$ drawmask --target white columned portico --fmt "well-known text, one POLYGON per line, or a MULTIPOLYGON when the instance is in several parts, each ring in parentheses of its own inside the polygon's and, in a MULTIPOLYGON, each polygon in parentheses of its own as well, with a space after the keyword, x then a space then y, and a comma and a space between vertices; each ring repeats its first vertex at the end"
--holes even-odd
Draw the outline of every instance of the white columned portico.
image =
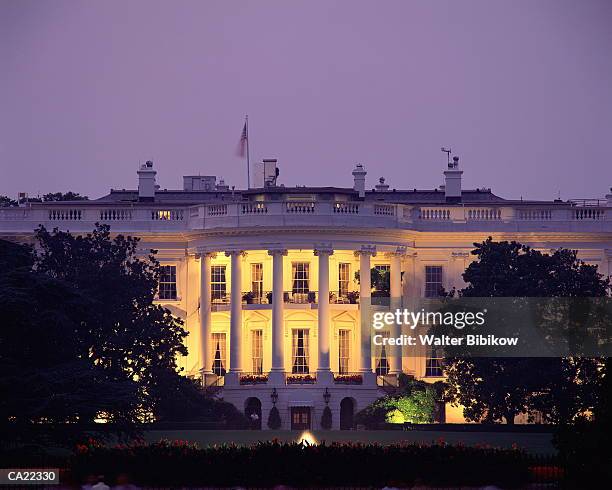
POLYGON ((198 253, 200 260, 200 307, 199 311, 200 329, 200 372, 202 377, 202 381, 205 386, 207 385, 207 378, 210 378, 212 374, 212 364, 209 355, 209 351, 211 339, 211 328, 212 324, 211 315, 211 259, 217 255, 212 252, 202 251, 198 253))
POLYGON ((268 253, 272 257, 273 263, 272 320, 272 364, 269 379, 269 384, 284 385, 284 373, 285 369, 284 364, 284 310, 283 257, 287 255, 287 249, 278 248, 269 250, 268 253))
MULTIPOLYGON (((392 312, 402 307, 402 272, 401 270, 402 258, 405 253, 405 249, 398 247, 397 251, 389 254, 390 262, 390 308, 392 312)), ((402 370, 402 350, 401 346, 390 346, 389 373, 396 376, 400 374, 402 370)), ((390 329, 390 336, 397 339, 401 334, 401 329, 400 325, 394 322, 390 329)))
POLYGON ((231 257, 231 285, 230 310, 231 314, 230 321, 230 362, 229 371, 225 377, 226 384, 239 384, 239 378, 242 371, 242 269, 242 258, 245 254, 245 251, 236 250, 226 252, 226 256, 231 257))
POLYGON ((330 289, 329 284, 329 258, 333 253, 331 245, 315 247, 314 253, 318 258, 318 360, 317 383, 331 384, 334 380, 330 368, 330 312, 329 293, 330 289))
POLYGON ((371 257, 376 255, 376 246, 363 246, 360 251, 355 253, 359 255, 360 261, 360 316, 361 320, 360 351, 360 367, 364 380, 364 384, 375 382, 376 379, 372 370, 371 325, 371 257))

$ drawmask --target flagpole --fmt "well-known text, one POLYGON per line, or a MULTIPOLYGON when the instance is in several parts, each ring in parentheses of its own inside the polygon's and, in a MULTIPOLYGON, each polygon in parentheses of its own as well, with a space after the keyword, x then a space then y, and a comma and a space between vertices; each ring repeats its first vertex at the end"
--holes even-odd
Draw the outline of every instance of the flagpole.
POLYGON ((246 126, 246 141, 247 147, 246 145, 247 166, 247 179, 248 185, 247 190, 250 189, 250 165, 249 144, 248 123, 248 115, 246 115, 245 128, 246 126))

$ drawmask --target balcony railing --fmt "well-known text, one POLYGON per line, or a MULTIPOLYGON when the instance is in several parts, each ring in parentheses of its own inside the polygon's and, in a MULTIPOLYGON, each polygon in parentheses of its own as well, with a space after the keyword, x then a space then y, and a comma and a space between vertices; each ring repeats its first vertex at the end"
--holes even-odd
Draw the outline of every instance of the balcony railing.
POLYGON ((242 293, 242 300, 243 304, 272 304, 272 291, 247 291, 242 293))
POLYGON ((605 200, 583 200, 561 203, 489 203, 464 205, 434 204, 429 205, 339 201, 232 201, 206 204, 161 206, 144 203, 98 203, 94 202, 32 203, 22 207, 0 207, 0 232, 32 232, 39 224, 68 229, 74 232, 91 230, 95 222, 108 223, 117 231, 167 231, 268 226, 272 227, 307 226, 399 228, 429 229, 438 226, 448 228, 455 225, 488 227, 516 229, 516 222, 526 229, 542 227, 550 230, 551 222, 564 223, 555 225, 558 229, 593 229, 599 231, 612 229, 612 206, 605 200))

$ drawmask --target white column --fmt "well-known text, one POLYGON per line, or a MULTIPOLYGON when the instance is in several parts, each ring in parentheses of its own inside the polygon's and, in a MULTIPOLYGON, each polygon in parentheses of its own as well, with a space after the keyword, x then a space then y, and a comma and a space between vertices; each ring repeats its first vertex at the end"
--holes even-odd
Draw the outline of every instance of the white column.
POLYGON ((287 250, 283 249, 268 250, 268 254, 272 256, 273 261, 272 322, 272 365, 269 380, 269 384, 284 384, 284 296, 283 291, 284 287, 283 282, 283 257, 287 254, 287 250))
POLYGON ((320 383, 330 383, 334 380, 330 370, 330 328, 329 283, 329 258, 333 253, 331 246, 315 248, 314 253, 319 258, 318 263, 318 362, 317 381, 320 383))
MULTIPOLYGON (((401 295, 402 297, 401 274, 401 267, 402 253, 398 251, 389 254, 390 260, 390 307, 393 312, 402 306, 401 295)), ((401 346, 390 346, 389 369, 390 374, 398 375, 402 370, 402 350, 401 346)), ((390 332, 390 336, 396 338, 401 335, 401 327, 395 322, 391 327, 390 332)))
MULTIPOLYGON (((371 274, 371 256, 376 256, 375 247, 362 247, 361 251, 357 252, 360 258, 360 306, 361 328, 361 363, 360 370, 366 375, 372 371, 371 334, 371 274)), ((364 382, 366 381, 364 375, 364 382)))
POLYGON ((230 355, 229 378, 226 374, 226 382, 238 382, 239 373, 242 371, 241 357, 242 345, 242 263, 243 251, 227 251, 226 256, 231 256, 231 296, 230 300, 231 304, 230 333, 230 355))
POLYGON ((212 364, 209 355, 212 322, 211 317, 211 259, 215 257, 215 253, 203 252, 199 254, 200 260, 200 309, 199 313, 200 325, 200 371, 205 385, 206 383, 206 375, 212 374, 212 364))

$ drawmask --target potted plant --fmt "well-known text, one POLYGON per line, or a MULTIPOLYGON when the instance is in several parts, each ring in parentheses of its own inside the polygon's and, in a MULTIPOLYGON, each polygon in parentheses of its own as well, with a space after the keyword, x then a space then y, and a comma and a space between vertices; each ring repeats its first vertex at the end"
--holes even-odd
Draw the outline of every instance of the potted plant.
POLYGON ((253 302, 255 298, 255 293, 251 291, 244 293, 242 297, 242 300, 246 302, 246 304, 253 304, 253 302))
POLYGON ((270 292, 267 292, 266 296, 268 303, 268 304, 272 304, 273 296, 273 295, 272 291, 268 291, 270 292))
POLYGON ((359 299, 359 292, 357 291, 349 291, 346 296, 346 297, 350 304, 357 304, 359 299))

